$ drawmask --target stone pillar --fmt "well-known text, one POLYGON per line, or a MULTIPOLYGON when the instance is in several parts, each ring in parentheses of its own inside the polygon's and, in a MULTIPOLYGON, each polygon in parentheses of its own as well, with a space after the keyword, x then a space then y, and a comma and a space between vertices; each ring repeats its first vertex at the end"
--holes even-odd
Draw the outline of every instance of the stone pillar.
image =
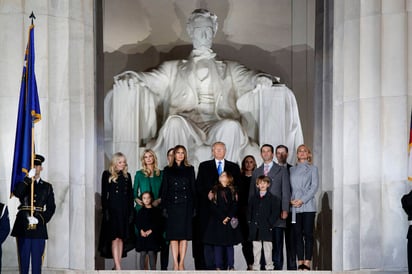
POLYGON ((314 126, 313 131, 313 154, 314 164, 318 166, 321 185, 318 192, 318 212, 316 221, 315 234, 316 247, 313 262, 313 269, 322 270, 332 270, 332 209, 331 209, 333 185, 332 148, 332 118, 333 74, 333 13, 334 1, 326 0, 316 0, 315 58, 315 69, 313 105, 314 126))
MULTIPOLYGON (((49 236, 46 247, 45 266, 50 268, 93 269, 94 265, 94 217, 94 190, 96 174, 95 144, 94 89, 94 38, 93 33, 94 1, 90 0, 38 1, 6 0, 1 2, 0 9, 1 35, 0 54, 0 109, 3 119, 3 132, 9 133, 0 135, 2 166, 0 183, 1 189, 9 189, 14 146, 14 140, 20 84, 24 53, 28 34, 29 16, 32 11, 36 14, 35 27, 36 72, 42 119, 36 126, 36 151, 46 157, 42 177, 53 184, 57 208, 54 216, 48 226, 49 236)), ((14 238, 10 237, 3 248, 3 266, 9 268, 17 267, 16 248, 14 238)), ((16 212, 17 202, 15 198, 8 201, 12 226, 16 212)), ((7 201, 8 192, 2 191, 2 200, 7 201)))
POLYGON ((333 164, 334 168, 333 223, 333 270, 369 269, 390 270, 394 269, 402 270, 406 267, 405 230, 406 224, 400 204, 400 198, 405 191, 405 184, 407 164, 407 144, 409 111, 407 101, 407 79, 408 63, 406 11, 405 2, 400 0, 368 1, 359 1, 335 1, 334 16, 333 128, 333 164))

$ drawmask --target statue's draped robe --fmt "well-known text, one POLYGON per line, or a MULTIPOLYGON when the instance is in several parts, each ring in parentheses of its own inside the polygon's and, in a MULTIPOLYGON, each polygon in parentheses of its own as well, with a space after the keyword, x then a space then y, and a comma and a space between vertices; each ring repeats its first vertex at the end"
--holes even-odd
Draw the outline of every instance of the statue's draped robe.
MULTIPOLYGON (((166 153, 168 149, 178 144, 184 145, 188 149, 190 161, 194 164, 210 158, 210 145, 217 141, 225 142, 227 149, 226 158, 232 161, 239 162, 247 153, 258 154, 257 143, 263 138, 259 137, 259 126, 263 123, 265 127, 271 127, 278 124, 284 125, 284 129, 275 129, 276 135, 285 131, 289 134, 280 134, 284 140, 279 140, 283 144, 289 144, 295 143, 290 141, 286 142, 285 138, 297 139, 300 145, 303 140, 301 128, 295 99, 293 93, 284 86, 281 86, 288 91, 281 95, 282 99, 288 106, 277 109, 271 107, 260 110, 261 103, 259 99, 260 90, 264 88, 257 84, 260 74, 236 62, 215 60, 213 53, 204 58, 192 53, 188 60, 166 61, 156 69, 149 72, 127 72, 115 77, 115 84, 112 92, 106 100, 106 125, 109 137, 115 143, 122 140, 139 146, 143 144, 155 150, 158 156, 161 166, 166 165, 166 153), (287 125, 283 122, 268 121, 262 122, 259 116, 262 111, 274 114, 278 111, 289 112, 274 116, 284 120, 288 116, 287 125), (114 129, 112 134, 109 129, 114 129)), ((265 100, 267 104, 271 100, 265 100)), ((276 145, 281 143, 272 143, 276 145)))

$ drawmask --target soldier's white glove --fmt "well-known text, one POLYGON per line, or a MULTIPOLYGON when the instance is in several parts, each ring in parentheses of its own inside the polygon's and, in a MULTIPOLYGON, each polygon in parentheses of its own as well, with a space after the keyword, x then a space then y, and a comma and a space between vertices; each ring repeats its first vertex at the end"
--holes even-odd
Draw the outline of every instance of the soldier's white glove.
POLYGON ((37 218, 33 216, 31 216, 27 217, 28 220, 30 225, 33 225, 38 224, 38 220, 37 218))
POLYGON ((28 176, 30 178, 31 178, 35 176, 36 174, 36 170, 37 169, 33 168, 29 171, 28 176))

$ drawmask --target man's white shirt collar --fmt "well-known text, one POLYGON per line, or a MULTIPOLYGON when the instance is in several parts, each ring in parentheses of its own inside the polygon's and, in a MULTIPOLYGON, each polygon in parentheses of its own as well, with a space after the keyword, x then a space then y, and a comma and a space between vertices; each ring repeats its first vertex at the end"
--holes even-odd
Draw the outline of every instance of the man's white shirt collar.
POLYGON ((265 163, 263 163, 263 167, 268 166, 269 170, 272 168, 274 162, 272 160, 269 164, 265 163))
POLYGON ((223 169, 224 171, 225 159, 219 160, 215 159, 216 168, 218 165, 220 161, 221 163, 222 167, 222 171, 223 169))

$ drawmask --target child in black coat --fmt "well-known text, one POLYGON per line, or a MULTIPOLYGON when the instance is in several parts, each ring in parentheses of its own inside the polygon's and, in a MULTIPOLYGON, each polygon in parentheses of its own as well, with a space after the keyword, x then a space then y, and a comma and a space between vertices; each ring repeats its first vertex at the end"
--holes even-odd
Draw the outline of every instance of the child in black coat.
POLYGON ((204 243, 213 246, 214 253, 215 265, 217 270, 225 270, 224 257, 227 261, 227 268, 230 270, 234 270, 234 245, 240 243, 242 239, 240 229, 237 225, 237 205, 238 197, 233 185, 234 177, 229 173, 224 170, 219 177, 219 183, 215 185, 211 191, 213 197, 210 203, 211 213, 204 237, 204 243))
POLYGON ((157 253, 160 249, 162 238, 162 217, 160 209, 152 206, 153 196, 151 192, 147 191, 142 193, 141 198, 142 198, 143 206, 139 211, 136 218, 135 223, 136 230, 138 231, 136 246, 136 251, 140 253, 140 269, 144 271, 145 258, 149 255, 149 264, 151 270, 156 270, 157 253))
POLYGON ((272 230, 278 217, 280 214, 280 200, 268 191, 271 181, 269 177, 263 175, 258 177, 256 184, 259 191, 255 197, 254 195, 249 202, 248 218, 249 228, 249 240, 253 242, 253 249, 254 259, 253 270, 260 270, 260 263, 262 248, 263 245, 263 248, 266 265, 265 266, 266 270, 273 270, 274 268, 272 257, 272 237, 273 233, 272 230))

